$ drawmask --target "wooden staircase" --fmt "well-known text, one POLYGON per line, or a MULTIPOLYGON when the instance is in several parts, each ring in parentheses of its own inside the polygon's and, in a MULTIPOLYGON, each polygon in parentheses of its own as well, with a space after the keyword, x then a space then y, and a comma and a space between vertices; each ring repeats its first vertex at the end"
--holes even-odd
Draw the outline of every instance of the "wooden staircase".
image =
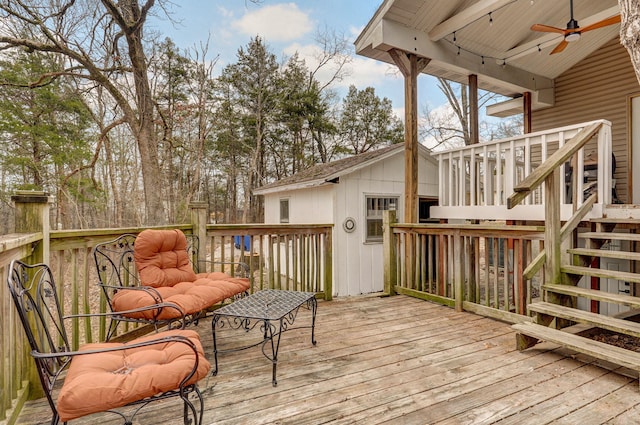
MULTIPOLYGON (((636 246, 640 246, 640 219, 600 219, 594 221, 595 231, 579 233, 579 237, 585 241, 585 248, 575 248, 567 250, 576 265, 565 265, 561 267, 564 282, 570 284, 546 284, 542 286, 545 301, 530 304, 528 308, 534 315, 533 321, 512 325, 517 332, 517 346, 520 351, 530 347, 542 340, 552 342, 575 351, 622 366, 640 374, 640 352, 607 344, 589 338, 584 331, 591 328, 597 328, 635 337, 640 338, 640 323, 597 313, 598 309, 587 311, 575 307, 578 299, 587 300, 587 306, 593 302, 617 304, 628 307, 632 311, 637 310, 640 316, 640 294, 634 294, 634 284, 640 284, 640 268, 636 269, 636 262, 640 262, 640 252, 636 252, 636 246), (629 293, 611 292, 576 285, 584 275, 588 278, 611 279, 628 283, 629 293), (594 258, 599 260, 595 263, 599 265, 601 259, 628 261, 630 272, 609 270, 589 266, 594 258), (625 241, 620 245, 629 245, 629 250, 617 250, 599 249, 605 244, 613 241, 625 241), (583 324, 578 329, 574 324, 583 324)), ((625 316, 633 316, 631 312, 625 316)))

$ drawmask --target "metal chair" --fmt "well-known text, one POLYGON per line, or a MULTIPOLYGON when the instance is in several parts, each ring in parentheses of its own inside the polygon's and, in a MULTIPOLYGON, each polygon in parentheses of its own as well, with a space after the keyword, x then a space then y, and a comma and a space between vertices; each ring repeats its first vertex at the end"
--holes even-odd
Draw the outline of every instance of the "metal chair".
POLYGON ((110 340, 116 333, 118 325, 122 322, 130 322, 151 325, 157 330, 162 327, 184 327, 189 324, 198 322, 212 306, 223 301, 229 296, 243 296, 249 287, 249 266, 243 263, 224 262, 235 267, 238 277, 227 276, 221 279, 221 273, 216 273, 216 277, 209 273, 198 273, 198 260, 199 241, 196 235, 184 235, 180 230, 146 230, 140 233, 146 235, 155 232, 172 239, 179 235, 180 243, 175 255, 184 258, 188 256, 189 264, 184 264, 182 269, 188 269, 189 280, 200 278, 206 278, 220 282, 220 279, 233 280, 235 285, 221 283, 216 286, 237 286, 234 290, 203 294, 208 291, 206 286, 201 286, 197 289, 190 288, 188 294, 176 293, 164 285, 153 285, 141 279, 135 255, 136 251, 135 244, 140 235, 124 234, 111 241, 97 244, 93 252, 100 285, 110 309, 114 313, 105 340, 110 340), (194 291, 202 291, 194 296, 200 300, 206 298, 209 302, 205 305, 190 305, 187 299, 189 295, 194 295, 194 291), (142 312, 132 306, 143 307, 142 312), (243 282, 238 286, 238 281, 243 282))
POLYGON ((54 279, 49 267, 44 264, 28 265, 15 259, 9 266, 8 286, 29 343, 43 389, 53 414, 50 424, 56 424, 98 412, 112 412, 122 417, 124 424, 130 424, 140 409, 151 402, 172 397, 180 397, 183 401, 183 424, 201 424, 204 407, 202 395, 196 382, 206 376, 210 369, 197 333, 190 330, 171 330, 138 338, 127 343, 103 343, 87 344, 73 350, 66 330, 71 321, 102 314, 87 314, 63 316, 54 279), (192 394, 198 399, 199 410, 190 399, 192 394), (125 406, 134 406, 129 409, 114 410, 125 406), (119 410, 128 410, 128 415, 119 410))

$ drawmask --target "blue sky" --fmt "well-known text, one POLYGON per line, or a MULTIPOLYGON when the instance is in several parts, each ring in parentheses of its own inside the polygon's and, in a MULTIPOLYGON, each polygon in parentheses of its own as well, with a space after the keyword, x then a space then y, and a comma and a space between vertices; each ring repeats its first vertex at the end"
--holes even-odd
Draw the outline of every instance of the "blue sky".
MULTIPOLYGON (((350 83, 361 89, 372 86, 380 97, 389 97, 397 113, 401 114, 404 106, 403 91, 403 81, 395 67, 363 57, 355 55, 353 42, 378 8, 381 0, 295 0, 291 1, 263 0, 257 3, 246 0, 175 0, 168 8, 174 23, 165 18, 151 18, 149 28, 169 37, 181 48, 195 47, 209 38, 209 54, 211 58, 218 56, 216 67, 218 72, 227 64, 235 62, 237 50, 247 45, 251 37, 259 35, 264 39, 271 52, 279 58, 288 57, 296 51, 310 63, 317 45, 313 39, 318 29, 327 29, 344 35, 350 42, 349 47, 353 57, 350 67, 350 74, 338 88, 343 96, 350 83)), ((421 77, 419 81, 419 105, 421 113, 428 98, 430 107, 435 107, 445 102, 432 77, 421 77)))

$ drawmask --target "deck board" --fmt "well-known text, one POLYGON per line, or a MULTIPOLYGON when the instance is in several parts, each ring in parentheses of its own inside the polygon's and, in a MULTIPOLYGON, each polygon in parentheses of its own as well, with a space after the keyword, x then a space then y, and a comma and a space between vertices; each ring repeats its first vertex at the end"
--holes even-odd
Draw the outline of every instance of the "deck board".
MULTIPOLYGON (((352 424, 356 423, 421 424, 487 424, 602 423, 623 424, 639 422, 640 396, 638 381, 601 367, 592 359, 546 342, 519 353, 515 348, 515 334, 508 324, 405 296, 386 297, 356 297, 319 303, 316 330, 317 346, 311 345, 309 329, 293 330, 282 335, 276 388, 271 386, 271 363, 261 355, 259 347, 219 356, 219 374, 202 379, 200 386, 205 396, 204 424, 352 424)), ((146 406, 138 416, 135 424, 180 423, 181 407, 177 400, 146 406)), ((28 403, 20 418, 20 424, 43 424, 49 422, 49 411, 43 399, 28 403)), ((227 348, 259 334, 223 328, 218 335, 219 348, 227 348)), ((114 416, 94 415, 73 421, 71 425, 120 424, 114 416)), ((210 321, 204 321, 197 327, 208 354, 212 351, 210 321)), ((309 325, 309 312, 301 309, 294 325, 309 325)))

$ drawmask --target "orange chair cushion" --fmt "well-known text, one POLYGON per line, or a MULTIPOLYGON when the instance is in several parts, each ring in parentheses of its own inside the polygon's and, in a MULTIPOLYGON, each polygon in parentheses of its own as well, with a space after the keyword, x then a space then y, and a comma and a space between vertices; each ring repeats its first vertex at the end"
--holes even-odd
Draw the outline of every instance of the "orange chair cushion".
POLYGON ((149 293, 140 289, 120 290, 112 298, 112 311, 132 310, 155 305, 158 301, 158 295, 163 302, 175 304, 179 309, 165 307, 161 310, 155 309, 125 314, 131 318, 153 320, 166 320, 179 318, 183 315, 195 314, 231 297, 248 290, 250 284, 248 279, 234 278, 225 273, 219 272, 195 274, 188 257, 186 236, 179 230, 166 230, 146 229, 137 236, 134 246, 134 256, 141 284, 153 288, 149 293))
MULTIPOLYGON (((179 318, 183 315, 194 314, 206 309, 226 299, 248 290, 250 285, 249 279, 239 278, 233 278, 227 275, 224 279, 220 279, 221 272, 205 273, 198 274, 195 282, 181 282, 171 287, 154 288, 164 302, 176 305, 178 309, 163 306, 162 310, 154 309, 144 310, 139 312, 125 314, 125 316, 138 319, 157 320, 167 320, 179 318)), ((138 289, 125 289, 117 292, 112 298, 112 307, 113 311, 133 310, 154 305, 156 301, 149 293, 138 289)))
MULTIPOLYGON (((186 378, 193 368, 196 356, 190 347, 184 343, 171 341, 142 347, 110 352, 74 356, 57 400, 57 408, 61 421, 65 422, 85 415, 123 406, 129 403, 171 390, 178 389, 182 380, 186 378)), ((179 335, 189 338, 197 347, 198 368, 187 384, 193 384, 206 376, 210 369, 210 364, 206 359, 197 332, 190 330, 173 330, 138 338, 130 343, 152 340, 171 335, 179 335)), ((120 343, 98 343, 84 345, 80 351, 108 348, 128 345, 120 343)))
POLYGON ((194 281, 196 276, 189 260, 186 237, 183 232, 177 229, 165 230, 148 229, 141 232, 136 238, 134 246, 134 257, 138 270, 141 283, 146 286, 159 287, 173 286, 177 283, 187 281, 194 281))
POLYGON ((196 275, 198 280, 195 282, 202 280, 209 280, 211 285, 218 287, 224 291, 225 296, 223 299, 229 298, 248 290, 250 286, 250 280, 247 278, 235 278, 223 272, 211 272, 209 273, 199 273, 196 275))

